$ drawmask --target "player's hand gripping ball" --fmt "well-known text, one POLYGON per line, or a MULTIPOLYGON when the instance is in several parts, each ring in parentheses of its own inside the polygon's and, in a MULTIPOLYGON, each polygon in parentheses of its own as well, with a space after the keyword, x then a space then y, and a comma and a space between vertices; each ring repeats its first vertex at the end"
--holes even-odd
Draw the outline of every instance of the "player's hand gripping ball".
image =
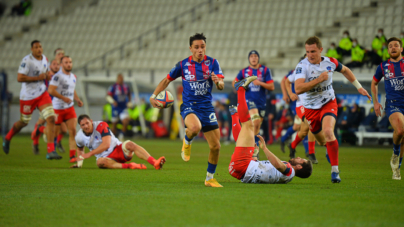
POLYGON ((162 108, 167 108, 171 107, 174 103, 174 99, 172 94, 168 91, 161 91, 156 97, 155 99, 157 100, 162 108))

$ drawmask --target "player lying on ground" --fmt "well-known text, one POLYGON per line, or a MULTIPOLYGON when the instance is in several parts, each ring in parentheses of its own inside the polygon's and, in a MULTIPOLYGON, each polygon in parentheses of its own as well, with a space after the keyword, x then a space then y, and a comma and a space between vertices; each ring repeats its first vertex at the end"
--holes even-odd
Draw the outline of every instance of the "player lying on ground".
POLYGON ((232 114, 233 136, 236 141, 236 147, 231 159, 229 167, 229 173, 234 177, 240 180, 244 183, 288 183, 296 176, 303 178, 308 178, 312 172, 312 165, 311 161, 300 158, 301 157, 291 159, 287 162, 283 162, 267 149, 264 139, 259 135, 260 145, 269 161, 256 161, 252 158, 254 150, 254 146, 255 142, 254 137, 254 127, 248 109, 245 97, 245 92, 249 85, 256 77, 252 76, 242 80, 234 85, 238 91, 238 114, 234 106, 230 108, 232 114))
MULTIPOLYGON (((139 158, 145 160, 151 164, 154 168, 158 170, 162 168, 166 160, 164 156, 156 160, 142 147, 129 140, 122 143, 112 134, 107 123, 100 121, 94 121, 87 115, 79 115, 78 122, 81 128, 77 134, 75 139, 78 148, 77 149, 78 162, 94 155, 97 159, 97 165, 99 168, 118 169, 146 169, 147 167, 143 164, 138 164, 133 162, 129 163, 125 163, 131 160, 134 154, 139 158), (84 154, 84 147, 88 147, 91 151, 84 154)), ((81 167, 76 165, 71 167, 81 167)))

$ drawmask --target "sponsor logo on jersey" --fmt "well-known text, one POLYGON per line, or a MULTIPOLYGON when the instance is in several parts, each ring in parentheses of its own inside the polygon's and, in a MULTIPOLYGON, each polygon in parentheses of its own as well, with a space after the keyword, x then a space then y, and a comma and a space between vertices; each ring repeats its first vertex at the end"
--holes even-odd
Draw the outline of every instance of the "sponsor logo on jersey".
POLYGON ((208 70, 206 70, 203 75, 204 80, 205 79, 209 79, 210 75, 210 71, 208 70))
POLYGON ((327 69, 330 73, 332 69, 331 66, 328 66, 327 69))
POLYGON ((397 79, 399 78, 393 78, 389 80, 392 87, 394 87, 394 90, 398 91, 400 90, 404 90, 404 80, 403 78, 397 79))
POLYGON ((205 62, 204 60, 204 64, 207 66, 211 65, 210 64, 210 60, 206 60, 205 62))
POLYGON ((309 91, 310 92, 320 92, 332 89, 332 85, 330 83, 329 85, 322 87, 315 88, 309 91))
POLYGON ((22 63, 21 66, 23 68, 25 68, 26 64, 27 63, 22 63))
POLYGON ((189 83, 191 90, 195 90, 194 95, 204 95, 208 93, 208 89, 210 88, 209 82, 207 80, 203 82, 191 82, 189 83))
POLYGON ((184 66, 184 67, 189 66, 191 66, 191 63, 187 62, 186 62, 184 66))
POLYGON ((296 70, 296 74, 302 73, 302 68, 300 67, 299 66, 296 70))

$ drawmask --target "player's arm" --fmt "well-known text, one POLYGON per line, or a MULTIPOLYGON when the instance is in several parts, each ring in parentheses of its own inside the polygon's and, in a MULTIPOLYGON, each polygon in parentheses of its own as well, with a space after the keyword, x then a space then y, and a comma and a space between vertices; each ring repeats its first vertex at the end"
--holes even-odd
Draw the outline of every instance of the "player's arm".
POLYGON ((266 146, 265 141, 260 135, 256 135, 258 136, 260 140, 259 145, 260 143, 260 148, 263 149, 264 152, 266 156, 271 163, 276 169, 282 173, 286 170, 287 166, 276 156, 270 151, 268 149, 266 146))
POLYGON ((85 159, 97 154, 99 154, 109 149, 111 142, 111 136, 109 135, 107 135, 102 137, 102 143, 95 149, 89 152, 82 155, 83 158, 85 159))
POLYGON ((295 90, 298 95, 306 92, 311 90, 312 89, 318 84, 324 81, 328 80, 328 72, 326 71, 322 73, 321 72, 320 76, 315 79, 308 82, 305 82, 305 78, 300 78, 295 81, 295 90))
POLYGON ((290 100, 287 92, 285 83, 287 79, 288 78, 284 77, 281 82, 281 88, 283 96, 283 100, 287 103, 290 103, 290 100))
POLYGON ((83 105, 83 103, 77 94, 75 90, 74 93, 74 99, 77 103, 79 107, 82 107, 83 105))
POLYGON ((372 93, 374 109, 377 116, 381 116, 381 111, 383 108, 383 106, 379 103, 378 96, 378 85, 380 81, 383 77, 383 72, 381 66, 379 65, 376 70, 376 72, 372 80, 371 87, 371 93, 372 93))
POLYGON ((344 75, 344 77, 356 87, 359 93, 365 96, 367 96, 371 101, 371 98, 367 91, 366 91, 358 81, 351 70, 347 67, 343 65, 342 64, 342 68, 340 72, 344 75))
POLYGON ((289 96, 292 101, 296 101, 298 98, 298 96, 294 93, 293 93, 291 88, 292 84, 289 79, 286 79, 285 82, 285 87, 289 96))
POLYGON ((67 97, 66 97, 62 95, 56 90, 58 86, 50 84, 48 88, 48 93, 53 96, 56 97, 61 100, 68 104, 69 104, 73 101, 67 97))
POLYGON ((258 80, 254 80, 253 83, 254 85, 258 85, 266 89, 266 90, 273 91, 275 89, 273 81, 269 81, 266 83, 258 80))
POLYGON ((223 90, 224 88, 224 84, 223 79, 224 78, 220 77, 213 72, 211 74, 211 78, 214 83, 215 83, 216 87, 219 90, 223 90))
POLYGON ((117 102, 116 101, 113 97, 114 91, 115 86, 112 85, 108 90, 107 94, 106 99, 107 102, 114 106, 117 106, 117 102))
POLYGON ((43 73, 37 76, 33 77, 28 76, 24 74, 18 73, 17 77, 17 81, 20 82, 33 82, 43 80, 47 78, 47 73, 43 73))

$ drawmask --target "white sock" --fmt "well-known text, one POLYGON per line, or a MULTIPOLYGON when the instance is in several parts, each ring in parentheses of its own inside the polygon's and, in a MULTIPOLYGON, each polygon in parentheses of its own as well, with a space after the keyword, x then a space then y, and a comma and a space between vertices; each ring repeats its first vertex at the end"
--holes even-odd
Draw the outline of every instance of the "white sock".
POLYGON ((185 136, 185 140, 184 140, 187 145, 190 145, 192 142, 194 138, 193 138, 189 141, 186 139, 189 137, 185 136))
POLYGON ((334 172, 339 173, 339 171, 338 166, 332 166, 332 171, 330 172, 334 172))
POLYGON ((213 179, 214 175, 214 173, 211 173, 207 172, 206 181, 208 181, 212 179, 213 179))

